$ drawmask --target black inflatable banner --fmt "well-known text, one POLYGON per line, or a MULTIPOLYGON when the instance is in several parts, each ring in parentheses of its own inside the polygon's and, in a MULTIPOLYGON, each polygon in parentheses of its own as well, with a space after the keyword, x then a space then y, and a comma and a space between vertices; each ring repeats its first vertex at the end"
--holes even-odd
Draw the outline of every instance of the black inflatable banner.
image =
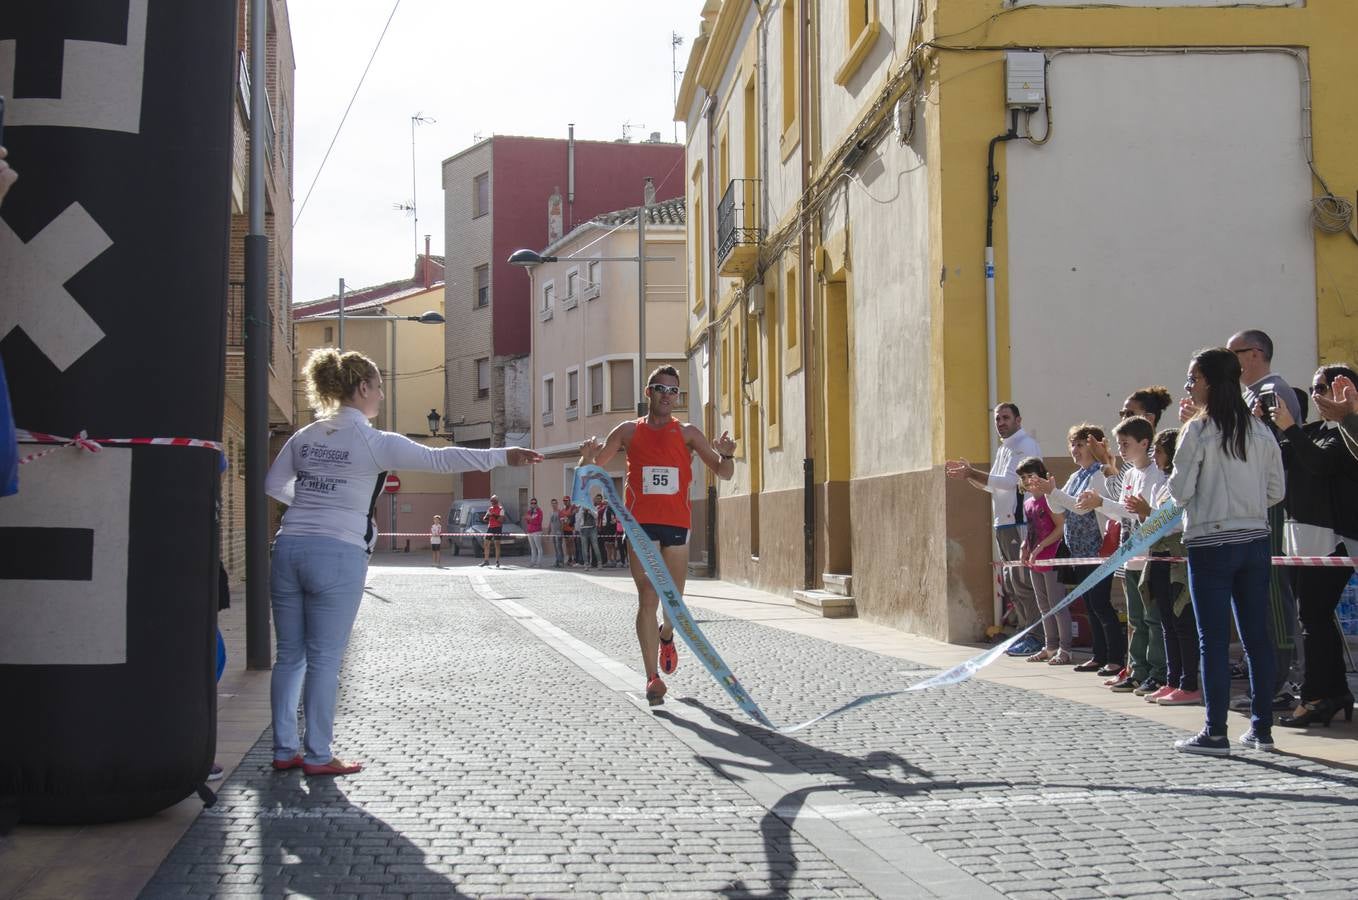
MULTIPOLYGON (((6 99, 4 142, 20 179, 0 208, 0 344, 18 428, 61 436, 220 438, 224 383, 224 348, 231 186, 236 0, 67 0, 60 3, 11 3, 0 18, 0 92, 6 99)), ((218 453, 204 448, 116 445, 93 452, 69 447, 20 467, 19 493, 0 501, 0 796, 17 801, 21 821, 50 823, 96 822, 148 815, 184 799, 203 783, 215 753, 215 649, 218 453)))

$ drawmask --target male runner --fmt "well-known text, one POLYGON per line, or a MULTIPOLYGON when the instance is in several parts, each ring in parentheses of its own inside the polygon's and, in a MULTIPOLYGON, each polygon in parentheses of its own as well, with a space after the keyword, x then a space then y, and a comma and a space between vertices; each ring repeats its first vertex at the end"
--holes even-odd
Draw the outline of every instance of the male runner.
MULTIPOLYGON (((677 369, 661 365, 650 374, 646 393, 650 404, 647 417, 618 424, 603 442, 592 436, 582 444, 579 465, 606 465, 620 450, 627 454, 626 505, 650 539, 656 543, 679 592, 684 591, 688 558, 687 542, 691 519, 689 488, 692 477, 691 454, 696 454, 719 478, 730 479, 734 473, 735 441, 725 432, 712 443, 695 424, 681 423, 671 415, 680 390, 677 369)), ((647 679, 646 696, 651 706, 661 704, 667 689, 656 668, 669 674, 677 670, 678 656, 674 643, 674 629, 666 614, 657 630, 658 593, 644 574, 639 553, 629 554, 631 572, 640 596, 636 627, 647 679)))

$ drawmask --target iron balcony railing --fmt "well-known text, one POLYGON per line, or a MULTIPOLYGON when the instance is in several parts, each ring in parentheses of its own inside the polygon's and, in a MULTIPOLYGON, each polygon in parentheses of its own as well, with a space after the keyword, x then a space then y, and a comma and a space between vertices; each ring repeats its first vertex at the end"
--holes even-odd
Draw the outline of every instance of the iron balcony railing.
POLYGON ((717 225, 718 261, 723 261, 738 245, 757 246, 762 240, 762 230, 759 226, 757 214, 758 192, 758 179, 733 179, 729 183, 718 206, 717 225))

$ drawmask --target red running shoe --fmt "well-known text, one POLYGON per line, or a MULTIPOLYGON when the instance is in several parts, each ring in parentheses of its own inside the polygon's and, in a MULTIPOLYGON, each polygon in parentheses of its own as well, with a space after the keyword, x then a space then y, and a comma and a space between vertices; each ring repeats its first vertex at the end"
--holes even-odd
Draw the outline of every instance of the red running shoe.
POLYGON ((663 704, 665 695, 667 692, 667 686, 658 674, 651 677, 648 681, 646 687, 646 697, 647 701, 650 706, 655 706, 663 704))
MULTIPOLYGON (((677 669, 679 660, 673 636, 669 639, 660 638, 659 659, 659 669, 666 674, 673 674, 677 669)), ((661 631, 663 632, 663 625, 661 631)))

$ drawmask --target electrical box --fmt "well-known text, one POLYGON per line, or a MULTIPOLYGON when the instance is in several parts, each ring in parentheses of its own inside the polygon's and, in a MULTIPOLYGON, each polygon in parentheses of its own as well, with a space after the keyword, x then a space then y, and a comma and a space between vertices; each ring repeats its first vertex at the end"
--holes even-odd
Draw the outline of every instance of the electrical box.
POLYGON ((1005 59, 1006 103, 1007 108, 1035 109, 1042 107, 1045 102, 1045 80, 1046 58, 1044 53, 1023 51, 1007 51, 1005 59))
POLYGON ((765 303, 764 284, 762 282, 750 285, 746 289, 746 300, 747 314, 751 316, 759 316, 764 313, 765 303))

